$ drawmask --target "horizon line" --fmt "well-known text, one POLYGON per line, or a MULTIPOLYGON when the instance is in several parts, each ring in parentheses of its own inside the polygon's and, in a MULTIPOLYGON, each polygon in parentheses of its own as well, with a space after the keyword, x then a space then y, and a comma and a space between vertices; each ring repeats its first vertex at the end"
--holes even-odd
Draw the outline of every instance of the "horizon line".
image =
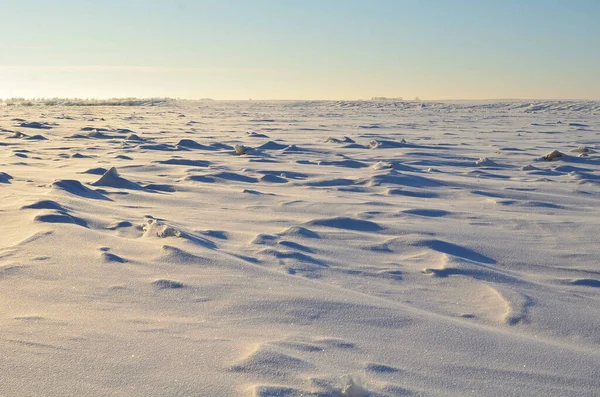
POLYGON ((379 97, 375 96, 370 98, 338 98, 334 99, 312 98, 289 98, 285 99, 279 98, 258 99, 222 98, 217 99, 209 97, 195 98, 172 97, 166 96, 146 97, 126 96, 106 97, 108 96, 90 97, 69 97, 53 96, 55 97, 44 96, 36 97, 31 96, 27 97, 0 97, 0 101, 4 102, 12 100, 27 101, 72 100, 70 101, 115 100, 152 100, 185 101, 290 101, 321 101, 325 102, 338 101, 353 101, 357 102, 361 101, 376 102, 431 102, 470 101, 478 101, 482 102, 489 101, 564 101, 568 102, 587 101, 600 101, 600 98, 596 99, 584 98, 541 98, 525 97, 501 98, 450 98, 428 99, 405 99, 401 97, 379 97))

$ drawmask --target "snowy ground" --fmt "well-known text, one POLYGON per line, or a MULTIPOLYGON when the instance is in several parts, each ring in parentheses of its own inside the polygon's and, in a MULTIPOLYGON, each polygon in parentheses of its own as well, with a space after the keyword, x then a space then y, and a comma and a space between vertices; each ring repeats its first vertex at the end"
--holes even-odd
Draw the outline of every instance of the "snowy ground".
POLYGON ((0 396, 412 396, 597 396, 600 389, 600 153, 600 102, 450 102, 446 103, 380 102, 221 102, 203 101, 132 107, 0 106, 0 224, 0 396), (556 149, 564 155, 550 162, 540 158, 556 149))

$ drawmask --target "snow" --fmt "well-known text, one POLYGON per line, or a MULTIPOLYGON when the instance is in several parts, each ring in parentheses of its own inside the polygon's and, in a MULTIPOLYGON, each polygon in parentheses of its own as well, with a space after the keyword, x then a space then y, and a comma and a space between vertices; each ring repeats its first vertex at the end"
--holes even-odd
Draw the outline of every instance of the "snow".
POLYGON ((600 102, 589 101, 416 102, 402 101, 239 102, 139 101, 117 106, 72 106, 68 103, 0 107, 0 223, 0 288, 2 335, 0 343, 3 395, 170 396, 178 395, 241 396, 596 396, 600 387, 600 253, 598 245, 600 210, 600 160, 597 150, 600 127, 600 102), (27 139, 32 128, 43 131, 43 139, 27 139))

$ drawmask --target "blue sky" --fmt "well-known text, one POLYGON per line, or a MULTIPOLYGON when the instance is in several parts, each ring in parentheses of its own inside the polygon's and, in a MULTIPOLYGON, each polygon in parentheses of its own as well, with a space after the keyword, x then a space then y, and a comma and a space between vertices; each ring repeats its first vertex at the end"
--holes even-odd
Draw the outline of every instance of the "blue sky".
POLYGON ((600 99, 600 0, 523 0, 519 1, 431 0, 278 0, 102 0, 0 0, 0 97, 78 97, 163 96, 189 98, 242 99, 363 99, 375 96, 434 99, 556 98, 573 99, 600 99))

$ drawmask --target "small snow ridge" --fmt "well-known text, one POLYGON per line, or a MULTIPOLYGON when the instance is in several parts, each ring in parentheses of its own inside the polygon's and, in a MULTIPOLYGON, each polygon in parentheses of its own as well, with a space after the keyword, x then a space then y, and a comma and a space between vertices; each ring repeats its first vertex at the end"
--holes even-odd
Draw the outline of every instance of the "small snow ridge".
POLYGON ((132 227, 133 225, 131 222, 127 221, 119 221, 121 222, 116 222, 111 224, 104 229, 111 230, 116 230, 118 229, 132 227))
POLYGON ((66 210, 63 206, 56 202, 51 200, 40 200, 32 204, 24 206, 21 207, 22 210, 27 209, 46 209, 53 210, 66 211, 66 210))
POLYGON ((199 149, 203 149, 207 148, 203 145, 202 145, 191 139, 181 139, 176 145, 176 146, 181 147, 199 149))
POLYGON ((528 165, 521 167, 521 170, 524 171, 534 171, 539 170, 538 168, 532 165, 528 165))
POLYGON ((245 147, 244 146, 235 144, 234 147, 234 152, 236 153, 234 154, 239 156, 247 154, 248 149, 245 147))
POLYGON ((12 135, 7 138, 20 139, 25 138, 29 137, 29 136, 21 132, 17 131, 15 131, 12 135))
POLYGON ((299 226, 292 226, 280 233, 278 235, 291 237, 308 238, 317 239, 321 238, 319 234, 307 228, 299 226))
POLYGON ((308 368, 312 367, 309 363, 298 357, 294 356, 278 351, 271 346, 260 344, 249 354, 237 363, 230 367, 230 371, 235 372, 247 372, 257 374, 268 374, 277 376, 281 376, 289 372, 308 368))
POLYGON ((34 135, 27 138, 25 139, 28 140, 48 140, 47 138, 43 136, 38 134, 39 135, 34 135))
POLYGON ((101 254, 102 260, 106 263, 124 263, 128 262, 127 260, 117 255, 107 252, 102 252, 101 254))
POLYGON ((372 165, 372 168, 376 170, 380 170, 389 169, 393 168, 393 165, 391 163, 382 161, 380 161, 372 165))
POLYGON ((87 227, 87 222, 80 218, 71 215, 66 212, 62 211, 52 211, 35 216, 34 220, 37 222, 50 223, 76 224, 83 227, 87 227))
POLYGON ((560 158, 564 156, 564 154, 557 150, 555 150, 551 152, 543 156, 542 155, 542 159, 548 161, 552 161, 555 159, 560 158))
POLYGON ((102 200, 110 200, 105 196, 83 185, 80 181, 76 180, 61 179, 57 180, 50 185, 51 188, 63 191, 75 195, 85 198, 95 199, 102 200))
POLYGON ((179 289, 184 288, 184 284, 180 282, 175 281, 166 279, 160 279, 153 282, 152 283, 152 284, 155 288, 159 290, 170 289, 179 289))
POLYGON ((19 126, 24 128, 41 129, 52 129, 52 125, 46 122, 23 122, 19 124, 19 126))
POLYGON ((195 167, 208 167, 210 164, 210 162, 206 160, 195 160, 179 158, 170 158, 172 159, 164 160, 160 160, 156 161, 156 163, 169 165, 181 165, 195 167))
POLYGON ((596 288, 600 288, 600 280, 596 279, 591 279, 588 278, 584 279, 579 279, 569 280, 565 283, 570 285, 579 286, 592 287, 596 288))
POLYGON ((107 172, 107 169, 102 167, 98 167, 96 168, 92 168, 87 170, 81 173, 87 174, 98 175, 102 175, 107 172))
POLYGON ((588 147, 584 146, 580 146, 580 147, 569 150, 569 152, 578 153, 586 153, 590 152, 590 149, 588 147))
POLYGON ((333 217, 335 218, 318 219, 308 222, 309 225, 330 227, 331 228, 345 229, 349 230, 371 232, 380 231, 384 229, 383 227, 378 224, 374 222, 347 217, 333 217))
POLYGON ((138 190, 142 188, 138 185, 121 177, 115 167, 111 167, 109 170, 104 173, 100 179, 90 185, 97 186, 102 186, 120 188, 138 190))
POLYGON ((284 149, 289 146, 288 145, 280 144, 273 141, 269 141, 265 143, 257 148, 257 149, 266 150, 280 150, 284 149))
POLYGON ((0 172, 0 183, 8 184, 13 177, 10 175, 6 173, 2 172, 0 172))
POLYGON ((142 227, 144 237, 157 237, 161 238, 176 237, 182 237, 182 232, 170 226, 164 224, 155 219, 150 218, 145 221, 147 222, 143 224, 142 227))
POLYGON ((386 140, 371 140, 367 146, 371 149, 378 149, 399 148, 405 146, 407 142, 406 141, 405 139, 401 139, 399 142, 386 140))
POLYGON ((133 134, 129 134, 125 139, 127 141, 143 141, 144 139, 140 137, 136 134, 132 133, 133 134))
POLYGON ((260 133, 255 132, 251 131, 253 132, 248 132, 246 133, 248 137, 255 138, 270 138, 267 135, 260 133))
POLYGON ((496 163, 492 160, 486 157, 483 157, 481 158, 475 162, 475 165, 480 166, 497 166, 497 163, 496 163))
POLYGON ((352 139, 346 136, 345 136, 340 139, 329 136, 325 141, 327 143, 339 143, 337 144, 346 143, 354 143, 356 142, 352 139))

